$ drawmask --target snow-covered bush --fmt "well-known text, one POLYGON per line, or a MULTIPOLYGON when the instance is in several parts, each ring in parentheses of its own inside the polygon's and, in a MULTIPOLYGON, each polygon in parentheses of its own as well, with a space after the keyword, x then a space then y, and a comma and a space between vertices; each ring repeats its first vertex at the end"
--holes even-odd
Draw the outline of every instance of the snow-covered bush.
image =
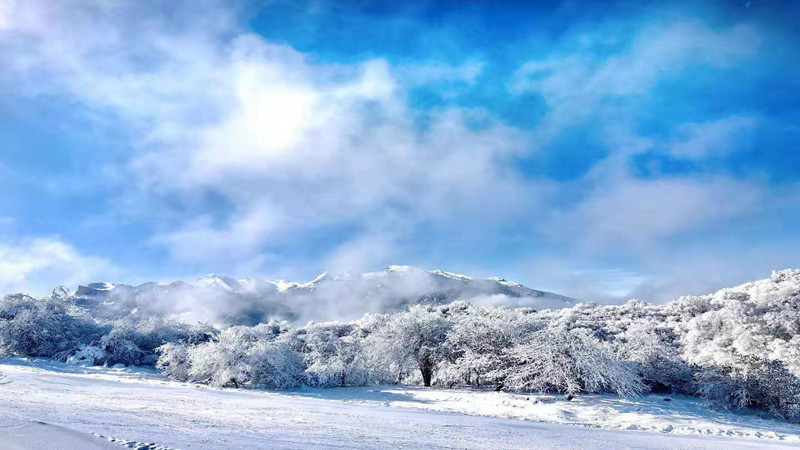
POLYGON ((98 337, 100 328, 93 323, 70 314, 65 303, 54 300, 41 300, 20 294, 2 296, 0 300, 0 352, 12 355, 52 357, 79 347, 81 343, 90 341, 98 337))
POLYGON ((518 391, 555 392, 574 394, 585 392, 611 392, 626 396, 637 396, 647 390, 632 364, 616 359, 610 350, 589 331, 582 329, 567 330, 560 328, 548 328, 532 334, 528 341, 510 350, 509 355, 511 363, 507 369, 504 384, 507 389, 518 391))
POLYGON ((188 381, 191 367, 189 359, 189 345, 181 342, 169 342, 155 349, 159 356, 157 361, 155 367, 160 370, 166 375, 179 381, 188 381))
POLYGON ((67 358, 65 362, 68 364, 84 366, 92 366, 104 361, 107 359, 107 354, 103 349, 97 346, 89 345, 81 345, 80 348, 67 358))
POLYGON ((707 296, 681 298, 682 303, 700 303, 705 307, 697 310, 685 323, 681 346, 684 359, 700 371, 697 376, 699 394, 720 406, 736 408, 752 407, 761 409, 794 421, 800 419, 797 414, 800 370, 800 270, 785 270, 773 273, 771 278, 722 290, 707 296))
POLYGON ((305 379, 302 362, 298 355, 284 342, 273 341, 271 342, 259 342, 251 348, 248 357, 251 373, 251 386, 259 388, 283 390, 300 386, 305 379))
POLYGON ((298 330, 294 336, 295 346, 302 355, 309 384, 322 387, 355 386, 367 385, 373 379, 369 367, 369 362, 364 351, 361 331, 354 323, 331 322, 333 323, 316 324, 312 323, 298 330))
POLYGON ((647 322, 633 325, 621 335, 617 348, 617 355, 620 359, 634 363, 637 369, 650 390, 659 392, 668 391, 680 393, 693 393, 692 368, 681 358, 679 349, 676 344, 677 338, 673 330, 660 323, 647 322))
POLYGON ((771 278, 720 291, 701 298, 711 304, 709 310, 697 315, 686 323, 686 335, 683 343, 685 357, 688 362, 699 367, 718 367, 735 369, 736 364, 744 357, 751 357, 782 362, 789 371, 800 377, 800 298, 800 270, 785 270, 773 273, 771 278))
POLYGON ((220 334, 220 338, 223 342, 213 341, 188 348, 188 355, 189 364, 188 369, 189 380, 207 384, 216 387, 223 387, 228 385, 239 387, 247 383, 251 377, 250 369, 247 358, 247 349, 226 344, 226 330, 220 334))
POLYGON ((698 373, 697 378, 699 395, 717 406, 725 408, 757 408, 794 422, 800 421, 800 380, 788 371, 781 362, 773 360, 762 360, 752 357, 745 357, 737 365, 735 369, 706 370, 698 373))
POLYGON ((100 339, 100 346, 107 355, 105 362, 111 365, 115 364, 134 365, 154 365, 157 361, 156 349, 166 343, 173 342, 179 342, 198 343, 210 339, 214 331, 206 325, 191 326, 183 323, 156 318, 150 318, 142 319, 127 317, 116 322, 108 333, 100 339))
POLYGON ((284 389, 299 386, 304 378, 302 361, 282 337, 286 335, 288 327, 285 322, 272 321, 267 324, 261 324, 254 327, 239 326, 227 328, 209 341, 193 345, 184 343, 160 346, 158 350, 160 355, 156 365, 171 375, 179 379, 204 383, 217 387, 231 386, 235 387, 248 386, 272 389, 284 389))
POLYGON ((217 339, 198 345, 189 348, 188 356, 189 360, 189 376, 191 380, 209 384, 216 387, 222 387, 230 384, 236 387, 243 385, 251 379, 251 370, 249 364, 248 353, 253 344, 258 340, 258 336, 263 335, 257 329, 241 326, 226 328, 218 335, 217 339))

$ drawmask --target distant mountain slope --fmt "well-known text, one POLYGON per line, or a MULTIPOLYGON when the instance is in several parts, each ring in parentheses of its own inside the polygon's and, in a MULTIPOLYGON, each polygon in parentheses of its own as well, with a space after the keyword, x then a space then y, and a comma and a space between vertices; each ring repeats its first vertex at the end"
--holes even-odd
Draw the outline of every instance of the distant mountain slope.
POLYGON ((554 309, 572 306, 576 300, 553 293, 536 290, 499 278, 479 279, 440 270, 425 270, 410 266, 389 266, 385 270, 357 275, 333 275, 325 273, 306 283, 254 278, 235 278, 211 274, 190 282, 146 283, 136 286, 107 283, 93 283, 80 287, 68 298, 77 305, 109 318, 119 317, 130 313, 171 315, 182 320, 232 324, 254 324, 273 317, 295 321, 343 319, 354 319, 368 312, 385 312, 394 311, 416 303, 447 303, 457 300, 467 300, 477 304, 509 305, 514 307, 549 308, 554 309))

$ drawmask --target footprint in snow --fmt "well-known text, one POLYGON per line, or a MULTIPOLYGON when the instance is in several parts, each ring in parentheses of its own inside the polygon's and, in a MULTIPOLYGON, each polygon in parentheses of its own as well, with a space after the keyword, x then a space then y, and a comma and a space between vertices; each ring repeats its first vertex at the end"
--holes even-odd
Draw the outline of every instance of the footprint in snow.
POLYGON ((91 433, 94 435, 101 438, 120 445, 124 447, 130 448, 138 450, 179 450, 172 448, 158 445, 154 443, 146 443, 126 440, 118 438, 111 437, 96 433, 91 433))

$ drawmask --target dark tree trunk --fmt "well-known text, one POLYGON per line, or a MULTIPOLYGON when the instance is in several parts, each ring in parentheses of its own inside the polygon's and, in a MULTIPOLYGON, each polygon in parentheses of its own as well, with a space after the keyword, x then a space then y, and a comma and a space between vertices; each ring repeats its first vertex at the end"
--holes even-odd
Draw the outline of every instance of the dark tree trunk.
POLYGON ((429 364, 425 364, 420 367, 420 368, 423 379, 423 382, 425 387, 429 387, 431 386, 431 382, 433 370, 432 366, 429 364))

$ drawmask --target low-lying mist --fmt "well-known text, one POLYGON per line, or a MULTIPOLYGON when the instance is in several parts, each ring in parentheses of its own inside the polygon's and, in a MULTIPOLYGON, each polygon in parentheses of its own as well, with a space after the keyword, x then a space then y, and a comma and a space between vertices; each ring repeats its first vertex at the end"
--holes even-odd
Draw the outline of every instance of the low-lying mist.
POLYGON ((297 323, 332 320, 354 320, 368 313, 381 313, 398 311, 416 303, 441 304, 459 300, 468 300, 477 305, 524 307, 539 309, 568 307, 575 303, 571 298, 532 289, 500 278, 478 279, 437 270, 429 271, 407 266, 391 266, 384 270, 356 275, 332 275, 325 273, 310 282, 304 283, 248 278, 238 279, 222 276, 208 275, 192 282, 178 281, 166 284, 147 283, 136 286, 95 283, 80 287, 73 293, 61 292, 64 298, 107 318, 121 317, 130 314, 170 317, 188 323, 204 322, 219 325, 253 325, 275 319, 297 323))

